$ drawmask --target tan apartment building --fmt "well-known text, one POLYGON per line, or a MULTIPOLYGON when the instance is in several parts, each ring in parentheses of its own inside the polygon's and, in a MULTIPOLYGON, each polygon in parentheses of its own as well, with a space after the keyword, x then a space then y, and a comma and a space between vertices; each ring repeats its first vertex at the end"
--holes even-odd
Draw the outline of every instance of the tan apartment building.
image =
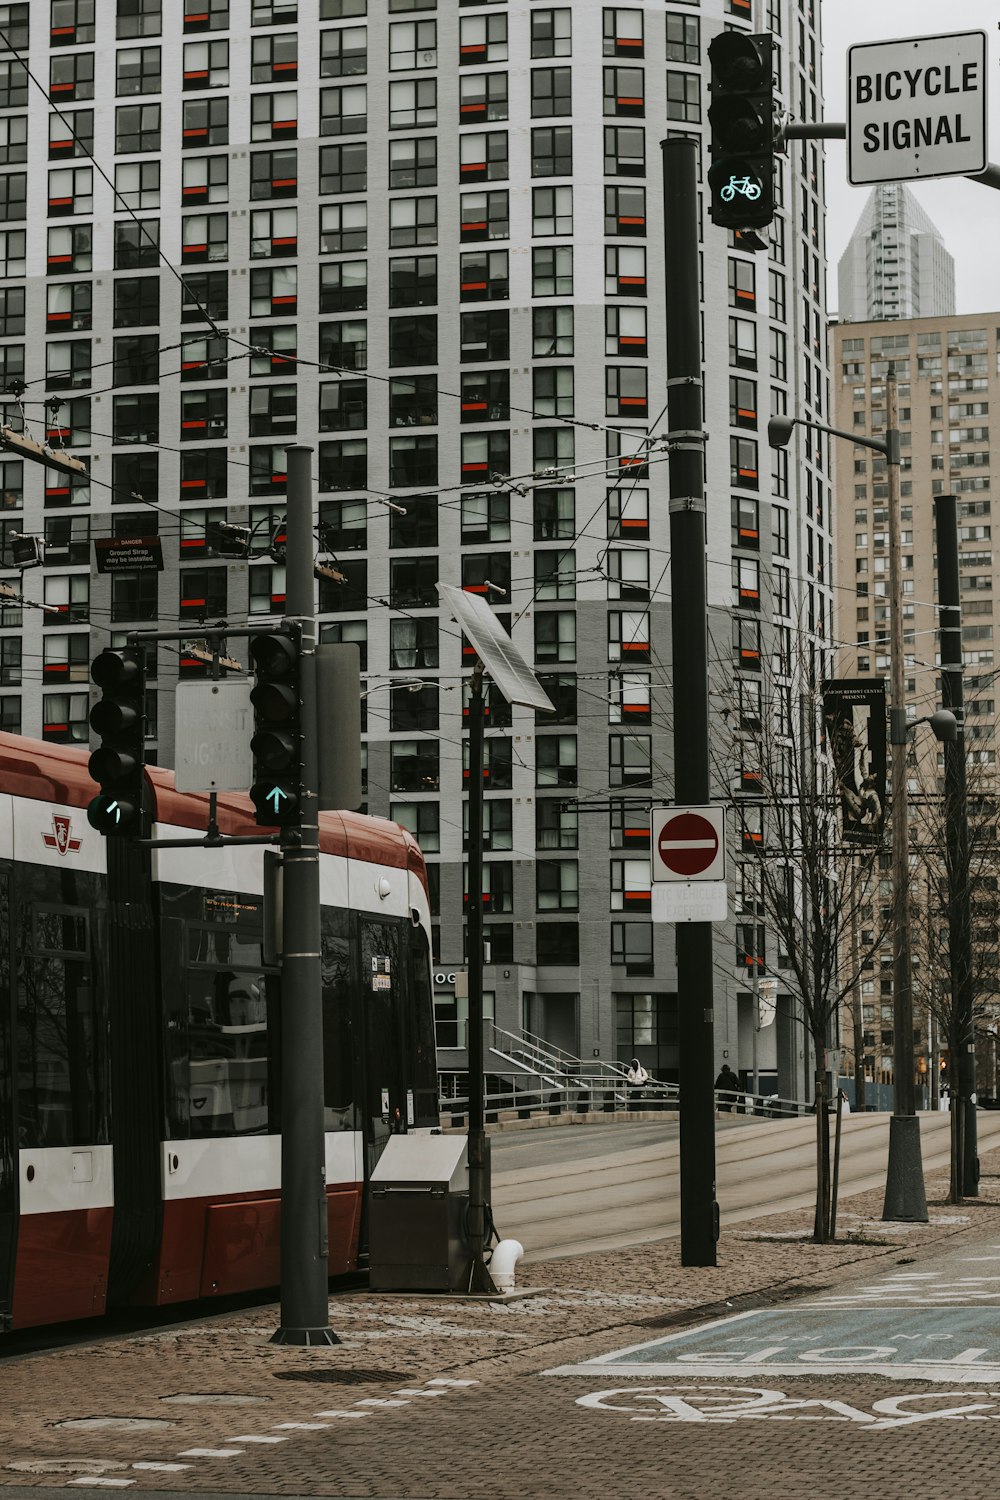
MULTIPOLYGON (((901 450, 902 595, 908 716, 920 718, 940 706, 939 653, 934 497, 950 493, 957 496, 969 791, 993 782, 997 757, 994 609, 1000 607, 1000 569, 992 546, 990 420, 1000 417, 1000 312, 835 324, 831 330, 832 422, 839 430, 880 437, 887 426, 887 375, 896 373, 901 450)), ((888 480, 885 460, 869 449, 834 440, 836 515, 834 619, 839 676, 889 676, 890 613, 888 480)), ((892 962, 889 944, 862 981, 861 1000, 867 1077, 892 1081, 892 962)), ((911 838, 933 840, 938 816, 931 798, 941 788, 942 750, 926 728, 916 730, 910 748, 911 838)), ((915 1001, 920 990, 918 965, 930 983, 934 921, 914 924, 915 1001)), ((915 1019, 922 1072, 932 1065, 933 1033, 926 1010, 917 1005, 915 1019)), ((1000 487, 1000 449, 994 482, 1000 487)), ((841 1034, 850 1042, 850 1023, 841 1034)))

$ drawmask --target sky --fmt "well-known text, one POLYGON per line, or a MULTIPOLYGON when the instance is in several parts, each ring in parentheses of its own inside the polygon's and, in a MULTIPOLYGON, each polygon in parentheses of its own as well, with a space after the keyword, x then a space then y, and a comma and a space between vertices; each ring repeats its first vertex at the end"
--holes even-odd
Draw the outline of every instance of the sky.
MULTIPOLYGON (((1000 5, 997 0, 953 0, 949 6, 938 0, 821 0, 825 113, 827 120, 847 121, 846 75, 848 47, 858 43, 982 29, 987 35, 989 132, 989 160, 1000 165, 1000 5)), ((962 177, 907 184, 942 234, 956 265, 956 312, 1000 311, 1000 191, 962 177)), ((863 210, 871 187, 854 187, 847 183, 846 145, 841 141, 826 142, 828 304, 831 314, 837 310, 837 264, 863 210)))

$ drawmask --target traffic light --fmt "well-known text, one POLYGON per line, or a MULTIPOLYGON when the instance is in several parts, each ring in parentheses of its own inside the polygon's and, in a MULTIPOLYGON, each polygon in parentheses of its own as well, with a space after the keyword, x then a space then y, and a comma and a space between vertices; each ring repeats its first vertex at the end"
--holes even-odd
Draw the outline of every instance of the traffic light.
POLYGON ((89 757, 89 773, 100 787, 100 792, 88 805, 88 820, 95 829, 109 836, 138 836, 142 831, 143 771, 145 720, 145 653, 141 647, 105 648, 92 664, 91 678, 102 691, 102 696, 90 712, 90 724, 101 739, 101 745, 89 757))
POLYGON ((299 643, 291 633, 255 634, 250 641, 250 655, 257 677, 250 696, 255 711, 253 736, 251 746, 254 758, 254 778, 250 793, 255 806, 257 825, 269 827, 297 823, 300 815, 301 741, 299 663, 299 643))
POLYGON ((714 224, 738 230, 769 225, 775 212, 773 183, 775 138, 772 61, 773 41, 771 35, 724 31, 715 37, 709 47, 712 101, 708 112, 711 129, 710 204, 714 224))

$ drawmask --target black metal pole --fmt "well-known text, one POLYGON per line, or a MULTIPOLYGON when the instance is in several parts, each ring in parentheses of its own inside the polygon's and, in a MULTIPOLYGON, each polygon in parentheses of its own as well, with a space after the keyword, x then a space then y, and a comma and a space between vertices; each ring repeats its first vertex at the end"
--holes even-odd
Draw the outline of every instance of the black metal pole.
POLYGON ((281 1081, 281 1325, 271 1341, 299 1345, 340 1343, 328 1325, 328 1226, 325 1169, 324 1103, 318 802, 318 762, 311 448, 296 445, 287 449, 286 619, 300 629, 301 798, 298 823, 282 830, 284 895, 283 948, 281 959, 282 1036, 281 1081))
POLYGON ((489 1186, 488 1151, 485 1129, 483 1020, 483 908, 482 904, 483 838, 484 709, 482 664, 478 660, 471 679, 469 706, 469 813, 467 919, 468 1014, 467 1035, 469 1116, 468 1121, 469 1210, 467 1233, 471 1258, 469 1292, 493 1293, 497 1290, 483 1259, 487 1232, 489 1186))
POLYGON ((934 502, 937 548, 942 706, 954 713, 958 726, 958 739, 944 744, 946 844, 950 973, 952 997, 953 1032, 959 1045, 955 1071, 960 1108, 964 1118, 963 1147, 959 1160, 956 1186, 959 1196, 978 1197, 978 1173, 970 870, 966 762, 957 515, 955 496, 938 496, 934 502))
MULTIPOLYGON (((706 805, 710 799, 706 528, 700 302, 697 143, 689 137, 662 141, 667 305, 668 414, 671 572, 671 623, 674 700, 674 802, 679 805, 706 805)), ((681 1259, 684 1266, 715 1266, 718 1225, 715 1173, 713 931, 710 922, 677 923, 676 942, 679 1019, 681 1259)))
POLYGON ((883 1220, 927 1222, 928 1214, 923 1173, 920 1123, 917 1117, 913 1033, 911 913, 909 819, 907 769, 909 734, 905 708, 905 641, 903 613, 900 501, 900 442, 897 418, 897 383, 891 368, 886 381, 886 455, 889 525, 890 695, 892 879, 893 903, 893 1080, 894 1106, 890 1127, 883 1220))

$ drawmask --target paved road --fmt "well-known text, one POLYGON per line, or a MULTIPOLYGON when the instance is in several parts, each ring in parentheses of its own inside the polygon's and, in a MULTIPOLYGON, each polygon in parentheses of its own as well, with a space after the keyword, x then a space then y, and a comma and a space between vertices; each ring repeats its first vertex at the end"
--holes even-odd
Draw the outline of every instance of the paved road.
MULTIPOLYGON (((679 1174, 677 1122, 573 1126, 493 1138, 493 1211, 500 1234, 521 1241, 527 1262, 639 1244, 679 1234, 679 1174)), ((752 1117, 722 1116, 716 1136, 718 1195, 724 1222, 732 1224, 765 1214, 809 1207, 815 1194, 815 1120, 811 1117, 785 1121, 756 1121, 752 1117)), ((889 1115, 866 1113, 844 1118, 839 1194, 844 1197, 884 1185, 887 1158, 889 1115)), ((948 1115, 928 1112, 920 1116, 925 1172, 947 1167, 949 1147, 948 1115)), ((1000 1143, 1000 1112, 979 1112, 980 1151, 1000 1143)))
POLYGON ((865 1268, 845 1266, 826 1289, 729 1316, 707 1315, 678 1329, 672 1299, 630 1286, 627 1256, 611 1257, 591 1288, 570 1283, 520 1303, 498 1306, 451 1298, 396 1299, 361 1296, 334 1304, 332 1320, 345 1341, 335 1349, 296 1350, 267 1343, 268 1314, 73 1351, 8 1366, 0 1422, 0 1495, 5 1500, 54 1500, 68 1489, 95 1500, 112 1489, 193 1497, 339 1497, 344 1500, 730 1500, 826 1500, 858 1492, 884 1500, 994 1500, 1000 1399, 1000 1214, 987 1208, 989 1227, 956 1235, 915 1259, 894 1249, 865 1268))

